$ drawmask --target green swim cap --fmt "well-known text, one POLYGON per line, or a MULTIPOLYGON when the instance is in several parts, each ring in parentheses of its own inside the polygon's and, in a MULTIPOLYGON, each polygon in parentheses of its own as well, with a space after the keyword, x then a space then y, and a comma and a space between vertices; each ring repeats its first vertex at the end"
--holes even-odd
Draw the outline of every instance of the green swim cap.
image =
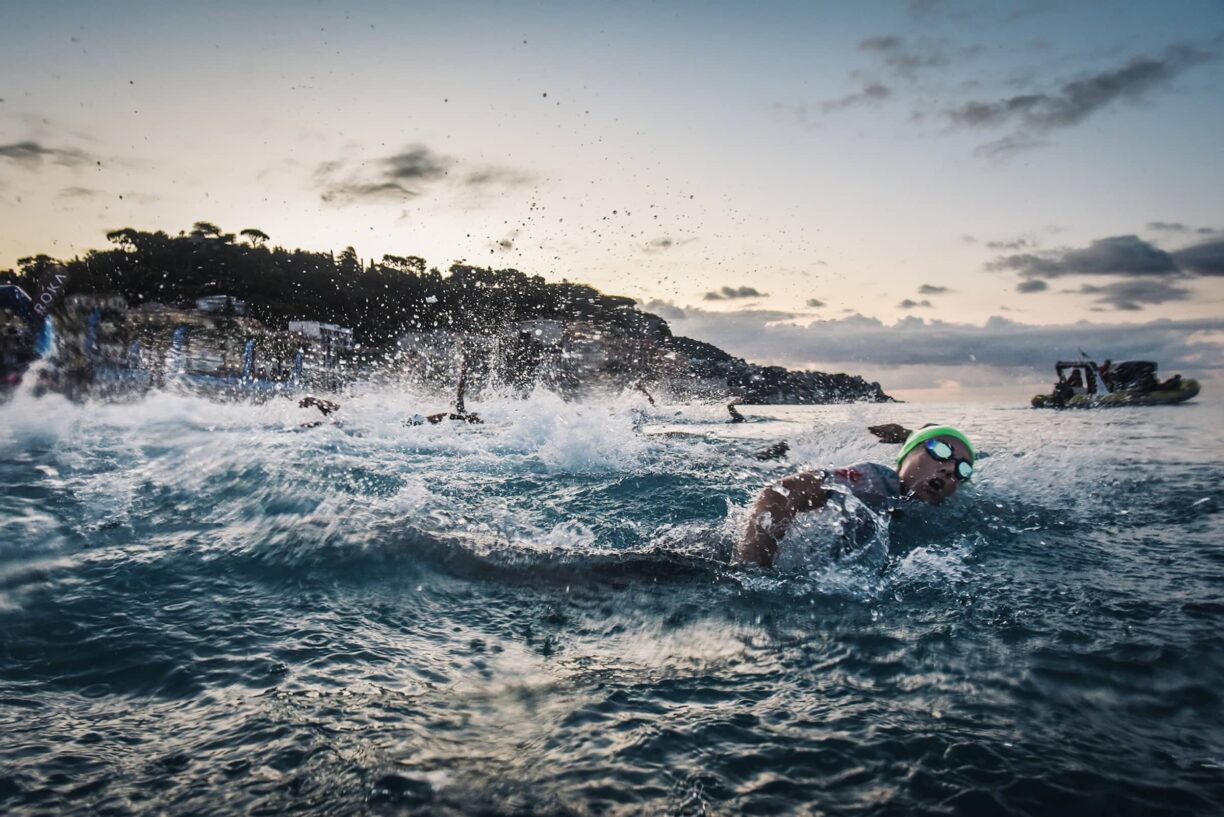
POLYGON ((897 458, 898 467, 905 457, 919 445, 935 437, 946 436, 954 438, 962 442, 968 449, 970 454, 976 461, 976 452, 965 434, 953 427, 945 425, 941 426, 930 426, 913 432, 906 440, 897 458))

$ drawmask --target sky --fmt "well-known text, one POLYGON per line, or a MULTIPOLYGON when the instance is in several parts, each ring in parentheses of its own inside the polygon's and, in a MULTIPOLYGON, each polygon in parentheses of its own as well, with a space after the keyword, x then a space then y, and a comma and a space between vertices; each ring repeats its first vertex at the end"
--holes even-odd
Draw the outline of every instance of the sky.
POLYGON ((637 299, 685 333, 757 362, 857 373, 908 399, 1015 396, 1051 379, 1054 360, 1079 355, 1157 358, 1164 369, 1224 383, 1224 1, 1191 0, 1169 3, 925 0, 892 3, 552 2, 35 3, 0 0, 0 270, 36 252, 66 258, 106 245, 105 232, 124 227, 179 232, 204 219, 232 232, 257 227, 282 246, 337 251, 351 244, 363 258, 416 254, 443 270, 457 260, 585 283, 637 299))

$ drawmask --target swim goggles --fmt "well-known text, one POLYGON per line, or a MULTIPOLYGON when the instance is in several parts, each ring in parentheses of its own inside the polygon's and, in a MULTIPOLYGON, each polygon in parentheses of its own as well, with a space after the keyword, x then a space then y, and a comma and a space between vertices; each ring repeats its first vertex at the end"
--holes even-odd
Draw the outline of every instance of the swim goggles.
MULTIPOLYGON (((934 459, 940 462, 948 462, 953 460, 953 449, 949 444, 937 439, 930 439, 925 442, 924 447, 927 453, 934 459)), ((970 479, 974 471, 973 465, 968 459, 957 459, 955 463, 954 473, 957 478, 962 481, 970 479)))

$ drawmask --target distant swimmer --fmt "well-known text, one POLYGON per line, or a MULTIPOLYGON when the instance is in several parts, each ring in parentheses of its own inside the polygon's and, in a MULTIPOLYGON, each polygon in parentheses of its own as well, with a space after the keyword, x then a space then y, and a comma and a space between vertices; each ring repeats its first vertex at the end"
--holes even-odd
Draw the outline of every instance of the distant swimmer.
POLYGON ((789 450, 789 444, 785 441, 780 441, 753 453, 754 458, 762 461, 766 461, 785 458, 789 450))
POLYGON ((464 399, 466 388, 468 364, 467 358, 465 354, 461 368, 458 385, 454 411, 448 412, 441 412, 425 416, 416 413, 407 419, 406 423, 410 425, 437 424, 444 420, 461 421, 471 424, 483 424, 483 420, 475 413, 466 411, 464 399))
POLYGON ((976 455, 967 437, 952 426, 929 426, 908 435, 896 461, 897 469, 874 463, 862 463, 822 472, 806 471, 791 475, 761 492, 753 506, 746 530, 735 551, 734 561, 768 567, 774 565, 781 543, 797 514, 823 509, 832 493, 849 493, 876 513, 889 512, 899 500, 910 499, 938 505, 954 494, 962 483, 971 478, 976 455))
MULTIPOLYGON (((298 404, 300 408, 317 408, 325 417, 336 412, 340 409, 340 405, 334 401, 318 398, 312 395, 308 395, 300 400, 298 404)), ((323 424, 325 420, 315 420, 301 423, 298 427, 301 429, 315 428, 323 424)))
POLYGON ((747 422, 747 419, 738 411, 736 407, 740 402, 741 398, 734 398, 726 406, 727 410, 730 415, 729 423, 734 424, 747 422))

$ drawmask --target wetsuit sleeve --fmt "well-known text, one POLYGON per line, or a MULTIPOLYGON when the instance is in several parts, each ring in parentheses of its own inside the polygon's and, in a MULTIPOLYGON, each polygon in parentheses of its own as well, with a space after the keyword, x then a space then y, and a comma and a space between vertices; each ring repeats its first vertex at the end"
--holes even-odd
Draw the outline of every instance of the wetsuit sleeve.
POLYGON ((758 497, 752 508, 747 528, 736 549, 736 561, 756 564, 766 567, 772 566, 777 552, 778 546, 795 515, 800 512, 814 510, 825 505, 827 493, 822 484, 824 474, 814 472, 803 472, 785 478, 777 485, 767 487, 758 497))

